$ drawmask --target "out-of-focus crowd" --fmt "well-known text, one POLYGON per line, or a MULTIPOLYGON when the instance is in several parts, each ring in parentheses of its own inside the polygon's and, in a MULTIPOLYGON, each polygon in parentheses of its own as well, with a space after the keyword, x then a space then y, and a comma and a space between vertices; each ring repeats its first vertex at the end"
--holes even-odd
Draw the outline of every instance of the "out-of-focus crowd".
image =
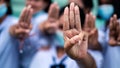
POLYGON ((120 19, 120 0, 25 0, 25 5, 23 9, 20 14, 19 18, 13 16, 13 12, 12 7, 11 0, 0 0, 0 68, 120 68, 120 19))

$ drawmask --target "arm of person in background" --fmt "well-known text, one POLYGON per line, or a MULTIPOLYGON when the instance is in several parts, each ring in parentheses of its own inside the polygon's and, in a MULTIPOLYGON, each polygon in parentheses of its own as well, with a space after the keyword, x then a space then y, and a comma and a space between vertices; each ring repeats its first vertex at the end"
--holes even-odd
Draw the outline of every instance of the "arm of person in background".
POLYGON ((117 15, 114 15, 112 18, 111 16, 109 28, 110 29, 109 36, 109 42, 108 43, 112 46, 120 46, 120 24, 118 20, 117 19, 117 15))
MULTIPOLYGON (((55 3, 53 3, 52 5, 51 3, 48 14, 48 19, 44 22, 39 25, 39 27, 40 31, 44 32, 48 30, 50 29, 48 28, 52 28, 56 29, 57 25, 56 25, 58 20, 59 14, 59 6, 55 3)), ((54 31, 55 31, 55 30, 54 29, 54 31)))
POLYGON ((83 30, 84 28, 84 32, 85 30, 88 34, 89 40, 88 41, 89 47, 88 45, 89 49, 97 50, 100 50, 101 52, 102 48, 99 42, 98 41, 98 31, 95 26, 95 22, 96 18, 92 13, 88 13, 87 15, 86 13, 85 24, 83 30))
POLYGON ((21 40, 22 40, 27 37, 28 37, 30 30, 32 29, 31 20, 33 12, 33 11, 30 5, 26 7, 25 7, 22 12, 20 16, 19 22, 15 25, 11 26, 9 31, 12 36, 17 38, 21 40))
POLYGON ((80 67, 81 68, 96 68, 96 64, 93 58, 88 52, 88 37, 87 33, 82 30, 81 26, 80 15, 78 6, 74 6, 76 5, 73 3, 70 4, 70 9, 67 7, 65 8, 64 13, 64 21, 63 26, 64 34, 64 38, 65 42, 64 47, 67 54, 67 55, 76 61, 80 67))

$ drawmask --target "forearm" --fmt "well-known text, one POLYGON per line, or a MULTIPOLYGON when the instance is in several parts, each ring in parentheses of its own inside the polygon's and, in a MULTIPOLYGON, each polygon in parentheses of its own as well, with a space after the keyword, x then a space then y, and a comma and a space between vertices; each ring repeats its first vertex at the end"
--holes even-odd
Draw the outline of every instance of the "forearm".
POLYGON ((93 58, 90 54, 87 54, 86 56, 79 60, 76 60, 76 61, 78 64, 80 68, 97 68, 96 65, 96 64, 93 58))

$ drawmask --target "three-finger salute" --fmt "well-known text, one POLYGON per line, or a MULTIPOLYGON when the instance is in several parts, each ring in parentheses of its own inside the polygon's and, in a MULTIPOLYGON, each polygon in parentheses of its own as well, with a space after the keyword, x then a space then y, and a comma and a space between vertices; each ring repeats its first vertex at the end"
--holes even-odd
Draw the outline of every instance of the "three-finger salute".
POLYGON ((10 30, 10 34, 13 36, 18 37, 16 38, 22 39, 28 36, 31 29, 32 29, 31 20, 33 13, 33 11, 30 5, 26 7, 25 7, 22 12, 20 16, 20 18, 17 24, 12 26, 11 26, 10 30))

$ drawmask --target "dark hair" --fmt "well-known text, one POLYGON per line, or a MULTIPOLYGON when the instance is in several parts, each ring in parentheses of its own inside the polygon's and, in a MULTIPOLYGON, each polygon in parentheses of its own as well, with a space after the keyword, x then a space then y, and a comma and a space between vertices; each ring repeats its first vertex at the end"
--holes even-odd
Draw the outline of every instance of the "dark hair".
POLYGON ((106 0, 105 3, 102 3, 101 0, 99 0, 98 3, 99 5, 104 4, 111 4, 112 2, 112 0, 106 0))
POLYGON ((8 10, 7 8, 7 13, 5 14, 9 15, 13 14, 12 13, 11 1, 9 0, 5 0, 5 2, 6 2, 8 6, 7 5, 8 10))
POLYGON ((47 12, 49 11, 49 8, 52 2, 51 0, 44 0, 44 2, 46 2, 48 4, 46 8, 44 9, 46 13, 47 12))
POLYGON ((93 0, 82 0, 83 4, 84 4, 85 8, 89 8, 92 9, 93 7, 93 0))
MULTIPOLYGON (((83 8, 82 10, 79 6, 80 15, 81 21, 82 28, 84 26, 85 20, 85 14, 83 10, 83 8)), ((64 7, 60 10, 59 17, 61 17, 63 15, 65 7, 64 7)), ((68 4, 67 6, 69 6, 68 4)))

